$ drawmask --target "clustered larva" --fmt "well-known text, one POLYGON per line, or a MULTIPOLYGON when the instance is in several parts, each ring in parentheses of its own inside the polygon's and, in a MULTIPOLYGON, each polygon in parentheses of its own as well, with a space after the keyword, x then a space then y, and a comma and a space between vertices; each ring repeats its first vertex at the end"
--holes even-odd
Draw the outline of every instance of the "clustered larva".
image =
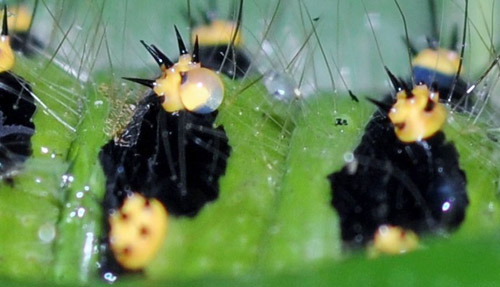
MULTIPOLYGON (((195 217, 206 204, 219 197, 219 180, 226 171, 226 165, 232 148, 223 126, 216 121, 219 108, 225 108, 224 95, 228 91, 223 84, 230 80, 241 79, 248 75, 251 61, 244 49, 238 22, 209 19, 207 25, 194 28, 191 37, 194 44, 190 54, 176 27, 180 58, 173 61, 154 44, 141 43, 158 65, 160 75, 153 79, 123 78, 148 87, 147 93, 138 104, 129 123, 100 149, 99 162, 106 176, 105 193, 102 203, 104 214, 99 267, 102 274, 140 272, 149 265, 164 243, 170 217, 195 217)), ((379 107, 365 128, 365 132, 348 165, 339 170, 329 170, 333 210, 340 218, 342 240, 349 249, 370 246, 378 253, 400 254, 417 249, 420 235, 454 230, 462 224, 469 204, 466 176, 459 163, 459 153, 442 130, 449 116, 445 101, 468 111, 463 103, 473 95, 465 90, 467 86, 461 78, 461 58, 458 53, 430 45, 429 49, 413 54, 411 85, 386 70, 396 92, 382 100, 367 99, 379 107)), ((15 61, 7 32, 7 11, 5 7, 3 32, 0 41, 0 83, 7 88, 1 93, 0 128, 1 145, 8 151, 0 153, 0 177, 8 180, 31 154, 30 140, 35 128, 32 119, 35 107, 30 87, 24 80, 10 71, 15 61), (9 141, 16 141, 16 146, 9 145, 9 141)), ((293 105, 298 100, 305 100, 291 78, 272 71, 258 79, 277 100, 293 105)), ((335 116, 334 124, 347 129, 348 120, 335 116)))

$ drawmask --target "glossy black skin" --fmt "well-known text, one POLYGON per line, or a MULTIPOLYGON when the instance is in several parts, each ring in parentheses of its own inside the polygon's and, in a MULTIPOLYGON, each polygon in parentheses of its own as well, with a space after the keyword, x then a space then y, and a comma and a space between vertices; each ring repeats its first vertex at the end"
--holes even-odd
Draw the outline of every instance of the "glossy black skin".
POLYGON ((148 95, 139 105, 137 110, 147 110, 141 118, 134 118, 126 129, 138 127, 138 135, 135 143, 121 144, 116 144, 113 139, 102 148, 99 157, 107 178, 106 187, 107 191, 104 204, 106 209, 114 209, 119 207, 124 196, 129 192, 141 192, 147 197, 154 197, 160 200, 166 207, 170 214, 194 216, 206 202, 214 200, 218 194, 218 178, 224 173, 230 150, 223 127, 213 128, 214 123, 217 112, 202 115, 184 111, 169 113, 163 110, 160 103, 160 98, 155 95, 148 95), (183 151, 185 155, 184 163, 186 167, 181 174, 180 159, 179 155, 183 151), (202 127, 218 134, 217 135, 197 130, 196 127, 202 127), (178 177, 172 178, 174 174, 169 166, 169 158, 178 177), (196 143, 197 139, 203 142, 205 146, 196 143), (183 175, 186 179, 185 184, 180 180, 183 175))
POLYGON ((31 87, 20 77, 10 72, 2 72, 0 75, 0 178, 7 178, 11 172, 15 170, 32 154, 31 143, 31 136, 34 134, 35 128, 32 118, 35 112, 36 108, 31 92, 31 87))
POLYGON ((15 32, 11 37, 11 45, 13 50, 20 52, 22 52, 24 56, 31 57, 36 55, 37 50, 40 50, 44 48, 44 45, 41 40, 32 34, 25 32, 15 32))
POLYGON ((237 47, 228 47, 228 45, 216 45, 212 46, 200 46, 199 51, 199 57, 202 66, 217 71, 220 69, 222 62, 224 64, 220 72, 233 79, 237 79, 242 78, 246 74, 250 67, 251 61, 244 51, 237 47), (226 53, 227 50, 227 57, 225 57, 226 53))
MULTIPOLYGON (((197 114, 186 111, 171 113, 165 112, 161 105, 159 97, 152 93, 140 102, 134 116, 124 132, 118 142, 111 140, 103 147, 99 155, 100 161, 106 176, 106 192, 103 204, 105 214, 104 218, 105 234, 109 233, 108 215, 121 206, 126 196, 133 192, 139 192, 148 198, 155 198, 162 202, 170 215, 194 217, 206 203, 216 199, 219 191, 219 177, 225 173, 227 159, 231 150, 224 130, 222 126, 214 128, 217 111, 207 114, 197 114), (176 178, 173 177, 174 173, 171 168, 175 169, 176 178), (181 163, 185 164, 185 168, 181 169, 181 163), (185 159, 180 158, 183 151, 185 159), (185 183, 180 179, 185 176, 185 183), (200 127, 205 131, 200 131, 200 127)), ((107 245, 109 240, 103 239, 103 250, 105 254, 101 261, 101 273, 111 272, 119 274, 126 271, 117 265, 107 245)))
POLYGON ((438 132, 430 138, 420 142, 407 144, 398 140, 394 132, 394 128, 384 111, 377 111, 368 124, 360 144, 354 151, 357 167, 347 165, 341 170, 329 175, 332 191, 332 204, 340 218, 342 240, 347 248, 357 248, 363 246, 373 239, 374 233, 379 226, 385 224, 397 225, 421 233, 453 230, 459 226, 464 219, 468 200, 466 189, 466 177, 459 165, 457 152, 453 144, 447 141, 443 132, 438 132), (445 212, 443 207, 446 202, 450 202, 450 208, 445 212))

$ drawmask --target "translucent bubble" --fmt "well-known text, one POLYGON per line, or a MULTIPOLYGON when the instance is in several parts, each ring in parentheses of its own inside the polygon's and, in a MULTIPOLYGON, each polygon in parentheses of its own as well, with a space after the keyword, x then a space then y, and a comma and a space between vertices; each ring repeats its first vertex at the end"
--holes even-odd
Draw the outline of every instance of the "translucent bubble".
POLYGON ((302 95, 300 91, 297 87, 294 80, 291 76, 286 73, 282 73, 275 71, 270 71, 265 73, 263 78, 263 82, 269 94, 278 100, 283 101, 290 101, 297 98, 300 98, 302 95))
POLYGON ((38 237, 41 241, 45 243, 49 243, 53 241, 54 240, 56 235, 56 231, 55 227, 53 223, 44 223, 38 230, 38 237))

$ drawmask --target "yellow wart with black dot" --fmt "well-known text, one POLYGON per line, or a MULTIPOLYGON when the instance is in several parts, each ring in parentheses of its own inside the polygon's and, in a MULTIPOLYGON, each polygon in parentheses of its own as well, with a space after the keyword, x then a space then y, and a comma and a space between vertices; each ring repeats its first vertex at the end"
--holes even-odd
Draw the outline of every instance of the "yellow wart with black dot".
POLYGON ((165 239, 167 230, 167 212, 162 203, 155 199, 148 199, 138 193, 134 193, 125 199, 122 207, 109 216, 109 223, 110 227, 109 238, 110 246, 116 260, 123 267, 130 270, 138 270, 144 268, 154 257, 157 253, 165 239))
POLYGON ((446 120, 446 108, 439 101, 439 93, 431 88, 431 90, 424 84, 419 84, 411 91, 400 90, 397 94, 397 100, 390 110, 388 116, 395 128, 396 135, 402 142, 416 142, 434 135, 437 131, 441 130, 446 120))

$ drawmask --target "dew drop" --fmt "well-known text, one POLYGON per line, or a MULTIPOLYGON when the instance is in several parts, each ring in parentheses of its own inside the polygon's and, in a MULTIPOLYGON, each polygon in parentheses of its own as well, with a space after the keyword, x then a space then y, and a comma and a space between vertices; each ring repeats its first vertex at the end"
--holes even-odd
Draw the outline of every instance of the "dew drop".
POLYGON ((116 277, 113 273, 109 272, 106 272, 108 273, 105 273, 103 277, 104 277, 104 279, 110 283, 114 283, 116 281, 117 277, 117 275, 116 277))
POLYGON ((41 241, 45 243, 49 243, 53 241, 55 237, 56 233, 56 231, 55 227, 53 223, 44 223, 38 230, 38 237, 41 241))
POLYGON ((354 154, 352 152, 348 152, 344 154, 343 157, 345 163, 349 163, 353 161, 354 161, 355 157, 354 159, 354 154))

